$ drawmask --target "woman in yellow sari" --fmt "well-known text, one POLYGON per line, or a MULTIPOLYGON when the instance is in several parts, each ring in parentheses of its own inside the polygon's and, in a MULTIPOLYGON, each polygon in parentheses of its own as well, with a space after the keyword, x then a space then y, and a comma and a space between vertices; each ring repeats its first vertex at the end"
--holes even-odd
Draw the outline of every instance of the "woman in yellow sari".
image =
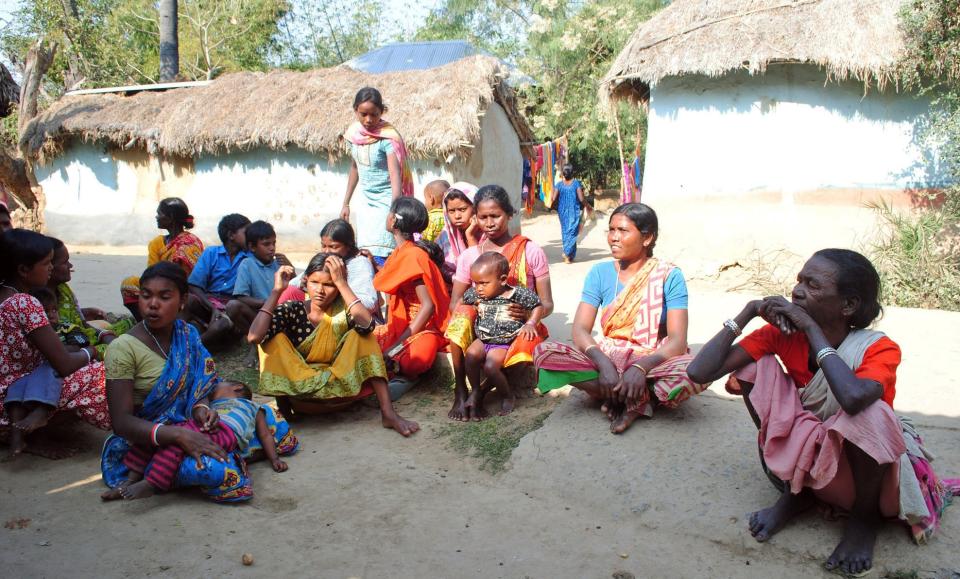
MULTIPOLYGON (((161 261, 170 261, 180 266, 188 278, 204 249, 202 241, 196 236, 186 230, 194 228, 194 219, 184 201, 180 198, 170 197, 160 201, 157 209, 156 222, 158 228, 167 230, 167 235, 158 235, 148 245, 147 268, 161 261)), ((121 287, 121 294, 124 304, 131 312, 136 319, 140 321, 140 314, 138 309, 139 279, 136 275, 123 280, 121 287)))
POLYGON ((390 402, 386 369, 377 340, 372 334, 374 323, 372 315, 354 294, 347 282, 346 266, 338 255, 321 253, 314 256, 303 274, 310 301, 289 301, 277 306, 278 299, 295 274, 291 266, 283 266, 276 272, 274 288, 252 323, 247 338, 251 344, 260 344, 260 380, 258 393, 276 397, 280 411, 288 420, 301 413, 335 410, 374 392, 380 405, 383 426, 408 437, 419 430, 419 424, 400 417, 390 402))
POLYGON ((654 406, 673 408, 691 396, 702 391, 706 386, 693 383, 686 374, 686 368, 692 358, 687 349, 687 291, 682 272, 673 265, 652 256, 658 233, 657 216, 651 208, 638 202, 619 206, 612 214, 609 222, 608 241, 614 261, 597 264, 588 274, 572 328, 573 347, 558 342, 543 342, 534 351, 534 363, 539 373, 538 390, 545 392, 569 384, 604 402, 602 408, 612 422, 611 431, 616 434, 623 433, 639 416, 652 417, 654 406), (605 308, 601 316, 602 338, 594 340, 592 331, 601 306, 605 308))

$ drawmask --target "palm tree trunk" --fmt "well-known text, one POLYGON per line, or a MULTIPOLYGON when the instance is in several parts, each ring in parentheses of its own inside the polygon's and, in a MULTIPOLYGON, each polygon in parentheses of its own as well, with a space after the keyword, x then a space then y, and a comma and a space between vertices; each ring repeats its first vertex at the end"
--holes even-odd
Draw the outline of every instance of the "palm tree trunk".
POLYGON ((179 74, 178 16, 178 0, 159 0, 159 13, 160 19, 159 23, 160 41, 159 55, 160 59, 160 82, 174 82, 179 74))

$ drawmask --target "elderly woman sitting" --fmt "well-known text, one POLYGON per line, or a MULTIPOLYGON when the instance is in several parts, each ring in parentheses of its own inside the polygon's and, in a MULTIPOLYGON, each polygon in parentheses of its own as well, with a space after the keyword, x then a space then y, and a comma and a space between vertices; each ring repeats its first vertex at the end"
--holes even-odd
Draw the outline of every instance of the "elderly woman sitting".
POLYGON ((775 504, 749 516, 750 531, 758 541, 766 541, 817 499, 850 513, 842 539, 826 561, 827 570, 858 576, 870 570, 878 530, 885 517, 898 517, 911 528, 914 540, 923 543, 937 528, 942 510, 952 495, 960 491, 957 481, 940 481, 932 471, 918 434, 910 423, 892 412, 901 348, 881 332, 866 329, 882 313, 878 300, 880 279, 872 264, 859 253, 842 249, 825 249, 814 254, 801 269, 790 301, 778 296, 752 301, 702 348, 687 370, 694 382, 710 382, 734 371, 726 387, 733 393, 742 393, 749 413, 760 430, 761 463, 782 494, 775 504), (733 344, 744 326, 758 315, 769 324, 733 344))

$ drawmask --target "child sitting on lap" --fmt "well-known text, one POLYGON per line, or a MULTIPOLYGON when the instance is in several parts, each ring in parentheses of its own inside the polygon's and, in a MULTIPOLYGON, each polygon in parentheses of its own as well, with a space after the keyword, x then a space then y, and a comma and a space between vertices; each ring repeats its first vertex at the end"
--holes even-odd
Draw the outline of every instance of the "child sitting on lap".
POLYGON ((499 416, 509 414, 513 409, 517 395, 502 372, 509 345, 520 335, 532 340, 537 334, 536 328, 543 314, 543 307, 537 293, 522 287, 510 287, 506 282, 510 265, 504 256, 496 252, 486 252, 477 258, 470 270, 473 286, 463 294, 462 304, 477 306, 477 316, 474 325, 475 340, 465 352, 466 373, 473 391, 465 404, 472 409, 472 415, 481 418, 487 416, 482 402, 485 395, 493 386, 504 395, 499 416), (517 304, 529 311, 530 315, 526 322, 515 320, 510 313, 510 304, 517 304), (486 383, 481 385, 485 374, 486 383))
POLYGON ((283 419, 277 417, 272 408, 253 402, 251 390, 244 384, 237 382, 221 382, 214 391, 211 408, 219 414, 221 427, 229 427, 235 434, 241 456, 249 462, 267 459, 276 472, 285 472, 289 466, 278 456, 292 454, 297 450, 299 443, 283 419))

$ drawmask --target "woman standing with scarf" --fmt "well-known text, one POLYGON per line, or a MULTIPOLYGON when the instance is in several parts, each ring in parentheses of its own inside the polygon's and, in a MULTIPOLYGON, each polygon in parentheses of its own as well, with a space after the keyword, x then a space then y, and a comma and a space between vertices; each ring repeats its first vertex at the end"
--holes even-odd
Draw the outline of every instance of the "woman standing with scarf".
MULTIPOLYGON (((371 87, 364 87, 356 94, 353 105, 357 120, 345 131, 344 137, 349 143, 352 160, 346 191, 340 217, 349 222, 351 201, 358 183, 363 194, 356 207, 357 223, 372 224, 384 224, 392 202, 401 196, 413 196, 413 176, 407 162, 407 152, 401 136, 393 126, 382 118, 387 109, 378 90, 371 87)), ((380 227, 357 227, 359 248, 370 251, 378 265, 382 265, 395 247, 393 235, 380 227)))

